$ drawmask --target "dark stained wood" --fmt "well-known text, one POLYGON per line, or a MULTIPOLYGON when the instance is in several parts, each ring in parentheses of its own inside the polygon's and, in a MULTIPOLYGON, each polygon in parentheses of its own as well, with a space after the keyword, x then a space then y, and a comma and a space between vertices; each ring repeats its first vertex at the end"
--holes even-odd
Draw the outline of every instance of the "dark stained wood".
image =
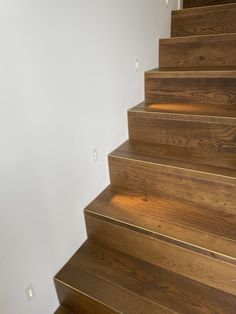
MULTIPOLYGON (((129 138, 132 140, 156 144, 153 148, 159 149, 159 144, 168 145, 173 145, 176 153, 181 152, 185 155, 184 162, 192 161, 192 157, 198 155, 198 159, 200 163, 205 164, 217 165, 225 168, 236 169, 236 161, 235 157, 236 149, 236 142, 235 138, 236 130, 236 119, 215 119, 211 117, 202 116, 197 119, 189 115, 185 116, 182 114, 177 115, 165 114, 165 104, 149 106, 154 110, 149 112, 146 106, 139 106, 130 110, 128 114, 129 128, 129 138)), ((166 104, 167 108, 183 108, 182 104, 178 104, 170 105, 166 104)), ((170 159, 173 154, 170 150, 170 159)))
MULTIPOLYGON (((109 307, 90 296, 90 290, 86 294, 82 284, 80 285, 81 288, 77 289, 77 286, 68 281, 67 275, 65 273, 65 280, 63 281, 55 279, 55 284, 57 291, 58 297, 61 303, 71 310, 75 314, 116 314, 121 313, 113 309, 109 308, 109 307)), ((86 274, 78 271, 73 274, 76 280, 81 280, 81 283, 86 280, 86 274)), ((87 279, 91 280, 91 276, 87 279)), ((66 269, 66 271, 68 267, 68 263, 66 269)))
MULTIPOLYGON (((73 313, 64 307, 60 306, 56 311, 54 314, 73 314, 73 313)), ((77 314, 79 314, 78 312, 77 314)))
POLYGON ((206 173, 215 175, 215 179, 217 182, 217 176, 223 176, 227 179, 228 176, 231 182, 236 182, 236 159, 226 154, 208 154, 204 151, 196 149, 183 147, 176 145, 161 144, 155 145, 138 141, 129 140, 120 146, 114 154, 126 158, 139 158, 147 162, 154 163, 165 166, 171 166, 177 168, 183 168, 190 171, 206 173))
POLYGON ((114 248, 122 253, 127 254, 139 259, 189 278, 231 294, 236 295, 236 283, 234 280, 235 276, 236 266, 192 251, 161 240, 157 238, 145 235, 139 232, 132 231, 117 224, 111 223, 103 219, 99 219, 90 215, 86 215, 86 219, 88 234, 89 238, 107 247, 114 248))
POLYGON ((212 6, 222 4, 235 3, 236 1, 230 0, 184 0, 183 3, 183 7, 186 8, 196 7, 207 6, 212 6))
MULTIPOLYGON (((88 241, 84 245, 61 271, 57 276, 61 282, 78 290, 82 287, 91 295, 103 302, 109 303, 121 313, 153 314, 182 313, 184 314, 215 313, 229 314, 236 306, 236 299, 231 295, 203 285, 179 275, 126 255, 119 252, 88 241)), ((96 312, 86 312, 91 314, 96 312)))
POLYGON ((166 39, 160 39, 159 66, 167 68, 168 67, 199 67, 197 66, 205 67, 236 66, 236 34, 218 34, 216 35, 195 36, 187 37, 181 37, 166 39))
POLYGON ((236 106, 236 72, 232 71, 222 71, 220 78, 219 71, 178 71, 176 68, 168 71, 160 71, 158 70, 146 72, 145 79, 145 99, 147 104, 160 103, 184 103, 195 104, 199 103, 204 104, 210 104, 222 110, 235 110, 236 106))
POLYGON ((141 191, 160 196, 166 196, 181 200, 190 201, 200 206, 212 208, 219 212, 223 211, 229 214, 235 214, 236 192, 236 181, 235 177, 224 176, 210 171, 210 167, 208 172, 204 171, 196 170, 178 165, 173 164, 171 160, 159 160, 144 154, 143 152, 139 154, 117 149, 109 157, 109 161, 111 184, 115 186, 141 191))
POLYGON ((77 310, 90 314, 123 313, 132 314, 135 308, 135 313, 139 314, 148 313, 153 314, 157 313, 170 314, 174 312, 155 302, 146 297, 144 287, 138 287, 139 282, 135 274, 129 273, 129 269, 122 265, 122 260, 119 261, 121 254, 116 251, 113 262, 113 256, 109 255, 109 250, 97 245, 88 240, 83 246, 59 273, 56 277, 56 284, 58 285, 59 295, 62 288, 63 289, 62 296, 66 301, 68 297, 68 293, 73 294, 67 304, 72 304, 75 314, 77 310), (83 303, 78 301, 77 295, 81 290, 84 296, 89 300, 90 304, 82 309, 83 303))
POLYGON ((173 243, 197 252, 232 263, 236 263, 236 215, 227 215, 225 212, 218 216, 212 209, 195 206, 187 202, 181 202, 162 197, 158 197, 137 191, 130 191, 126 189, 116 188, 110 186, 89 205, 85 211, 86 215, 92 215, 112 223, 118 224, 132 230, 173 243))
POLYGON ((171 35, 173 37, 200 35, 218 34, 235 33, 236 31, 236 4, 227 4, 225 5, 220 5, 213 7, 207 7, 196 8, 185 10, 172 11, 171 35))

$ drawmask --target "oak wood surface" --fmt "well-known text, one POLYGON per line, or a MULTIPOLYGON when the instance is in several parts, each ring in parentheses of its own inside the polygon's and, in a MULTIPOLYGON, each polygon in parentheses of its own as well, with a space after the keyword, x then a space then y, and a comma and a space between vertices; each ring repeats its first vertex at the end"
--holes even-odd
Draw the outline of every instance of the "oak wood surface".
POLYGON ((177 153, 182 151, 187 154, 186 156, 187 162, 192 160, 191 156, 199 155, 199 159, 202 164, 207 163, 205 164, 219 165, 226 168, 236 169, 236 163, 235 159, 236 145, 235 137, 236 131, 236 119, 227 120, 220 122, 204 119, 195 120, 191 119, 181 119, 184 115, 180 115, 176 120, 176 115, 164 115, 157 112, 148 111, 144 108, 143 110, 130 110, 128 114, 129 128, 129 138, 132 140, 156 144, 153 149, 158 148, 157 144, 173 146, 176 150, 177 153))
POLYGON ((236 65, 236 34, 218 34, 216 35, 195 36, 185 37, 180 37, 165 39, 160 39, 159 58, 159 66, 167 68, 168 67, 182 67, 180 68, 189 67, 215 67, 213 66, 222 67, 230 67, 236 65))
POLYGON ((117 251, 113 249, 109 249, 88 240, 56 277, 68 286, 72 286, 79 290, 82 286, 85 290, 89 289, 91 295, 95 296, 101 300, 108 302, 122 313, 135 313, 140 314, 147 313, 154 314, 181 313, 185 314, 194 313, 230 313, 236 306, 235 299, 232 295, 225 293, 190 280, 182 276, 152 265, 117 251), (106 291, 106 286, 109 287, 106 291))
POLYGON ((172 11, 171 28, 171 35, 172 37, 200 35, 219 34, 236 33, 236 4, 226 4, 212 7, 207 7, 195 8, 186 10, 182 10, 172 11))
POLYGON ((220 72, 212 71, 213 72, 204 71, 178 71, 173 69, 168 72, 161 71, 157 70, 146 72, 145 77, 145 100, 147 104, 160 103, 185 103, 194 104, 198 103, 205 104, 209 104, 223 110, 235 110, 236 104, 236 77, 231 76, 234 72, 222 72, 222 77, 218 76, 220 72), (229 74, 229 78, 225 76, 229 74))
POLYGON ((215 176, 205 176, 205 178, 209 178, 221 181, 221 176, 224 177, 223 182, 226 182, 234 184, 236 181, 236 160, 228 154, 208 154, 204 151, 197 149, 166 144, 157 143, 157 145, 153 145, 153 143, 146 143, 138 141, 130 140, 122 144, 114 154, 116 156, 127 158, 141 159, 145 162, 148 162, 170 167, 181 168, 189 170, 189 174, 194 175, 191 171, 196 172, 196 177, 199 173, 214 174, 215 176))
POLYGON ((92 240, 96 241, 107 247, 113 248, 125 254, 128 254, 136 258, 176 273, 212 287, 234 295, 236 295, 236 282, 234 281, 236 269, 235 265, 203 255, 198 253, 150 236, 144 235, 143 233, 132 231, 117 224, 111 223, 103 219, 99 219, 90 215, 86 215, 86 222, 88 233, 88 237, 92 240))
POLYGON ((236 215, 228 215, 225 213, 218 215, 209 208, 205 208, 199 207, 187 202, 181 202, 162 197, 159 197, 138 191, 130 191, 126 189, 116 188, 110 186, 100 195, 86 208, 85 213, 96 216, 113 223, 122 225, 129 229, 159 238, 193 250, 194 251, 233 263, 236 263, 236 215))
POLYGON ((109 156, 109 162, 111 182, 112 185, 141 191, 160 196, 166 196, 177 199, 190 201, 201 206, 212 208, 219 212, 223 211, 227 213, 235 214, 236 189, 235 178, 226 176, 216 175, 215 173, 200 171, 194 171, 189 168, 172 166, 171 161, 166 164, 144 155, 134 154, 127 152, 118 149, 109 156))
MULTIPOLYGON (((68 304, 75 304, 75 309, 81 310, 81 302, 77 302, 76 294, 82 291, 85 296, 90 299, 90 308, 84 308, 86 313, 93 314, 112 313, 125 313, 129 314, 135 313, 140 314, 147 313, 154 314, 158 313, 169 314, 176 312, 166 308, 158 302, 155 302, 145 294, 145 288, 137 284, 143 284, 143 280, 139 281, 139 274, 131 273, 129 269, 130 265, 122 266, 122 262, 127 262, 118 251, 113 254, 109 250, 88 240, 82 247, 59 273, 56 277, 56 283, 60 282, 59 290, 59 294, 62 287, 65 291, 61 294, 67 296, 72 290, 75 295, 74 300, 70 300, 68 304)), ((137 261, 138 266, 143 264, 137 261)), ((132 258, 126 258, 128 262, 132 258)), ((132 266, 136 265, 133 262, 132 266)))
MULTIPOLYGON (((86 277, 87 276, 83 272, 75 271, 73 275, 75 280, 73 281, 68 280, 68 276, 67 269, 71 270, 70 269, 68 263, 65 268, 65 272, 61 280, 55 279, 55 284, 57 291, 58 296, 60 303, 72 311, 72 313, 77 314, 121 314, 121 313, 111 308, 105 304, 93 297, 92 288, 91 291, 85 289, 87 285, 82 283, 90 279, 91 284, 91 275, 86 277), (73 283, 76 279, 81 281, 79 288, 73 283)), ((94 281, 95 285, 99 283, 94 281)), ((98 287, 101 289, 102 287, 98 287)), ((105 284, 104 287, 105 290, 105 284)))
POLYGON ((184 0, 183 3, 183 7, 186 8, 196 7, 207 6, 212 6, 222 4, 235 3, 236 1, 232 0, 184 0))

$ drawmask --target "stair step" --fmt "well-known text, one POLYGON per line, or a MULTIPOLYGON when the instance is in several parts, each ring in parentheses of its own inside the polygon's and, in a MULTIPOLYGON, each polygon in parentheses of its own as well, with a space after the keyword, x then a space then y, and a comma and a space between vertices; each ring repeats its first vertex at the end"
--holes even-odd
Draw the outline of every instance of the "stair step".
POLYGON ((230 0, 184 0, 183 3, 183 7, 186 8, 198 7, 209 6, 219 5, 222 4, 235 3, 236 1, 230 0))
POLYGON ((110 186, 89 205, 85 211, 85 215, 91 215, 115 224, 119 224, 129 229, 184 247, 218 259, 224 260, 230 263, 236 264, 236 215, 230 215, 226 214, 218 215, 212 210, 208 208, 199 207, 187 202, 182 202, 163 197, 159 197, 145 193, 110 186))
POLYGON ((114 248, 122 253, 127 254, 144 261, 173 272, 177 273, 190 279, 209 286, 218 289, 236 296, 236 281, 235 283, 236 268, 235 261, 231 258, 232 263, 228 263, 228 258, 219 258, 220 254, 205 254, 203 249, 191 247, 188 245, 180 245, 180 241, 176 241, 165 236, 161 237, 154 234, 150 234, 142 232, 135 228, 131 229, 127 225, 120 222, 115 222, 100 216, 86 213, 86 224, 89 239, 93 240, 107 247, 114 248))
POLYGON ((202 68, 165 68, 152 70, 145 73, 145 100, 147 104, 160 103, 182 103, 197 104, 197 103, 214 105, 217 109, 224 110, 236 110, 236 68, 232 67, 230 70, 225 68, 220 69, 218 68, 202 68))
MULTIPOLYGON (((73 314, 73 313, 64 307, 60 306, 56 311, 54 314, 73 314)), ((80 314, 78 312, 75 314, 80 314)))
POLYGON ((235 201, 236 203, 236 183, 235 170, 230 170, 221 165, 216 166, 203 164, 199 155, 191 155, 190 151, 183 148, 180 151, 178 147, 160 147, 160 152, 157 145, 156 150, 152 144, 148 144, 135 142, 127 142, 110 154, 109 159, 110 175, 112 185, 141 191, 160 196, 166 196, 182 200, 189 201, 204 207, 214 208, 219 214, 222 212, 236 214, 235 201))
POLYGON ((236 31, 236 4, 226 4, 224 5, 220 5, 214 6, 180 10, 172 11, 171 36, 175 37, 189 36, 200 35, 235 33, 236 31))
MULTIPOLYGON (((141 314, 146 313, 150 314, 185 313, 187 314, 192 313, 233 313, 236 306, 236 298, 231 295, 188 279, 182 276, 155 266, 112 249, 107 248, 88 240, 60 272, 56 276, 55 280, 58 291, 62 289, 69 295, 71 293, 81 295, 86 295, 94 304, 95 302, 104 308, 104 312, 81 312, 84 313, 134 313, 141 314)), ((79 309, 76 302, 75 308, 79 309)))
POLYGON ((236 118, 235 116, 236 110, 219 110, 217 114, 227 114, 229 117, 217 116, 207 116, 203 114, 211 114, 213 110, 211 105, 190 104, 151 104, 147 106, 143 103, 128 111, 129 129, 129 138, 132 140, 156 144, 154 148, 158 145, 160 148, 160 144, 177 146, 186 150, 182 152, 188 156, 193 154, 198 155, 198 159, 202 158, 202 162, 221 166, 232 169, 236 169, 235 151, 236 153, 236 143, 235 139, 236 133, 236 118))
POLYGON ((219 34, 215 35, 208 35, 185 37, 180 37, 164 39, 160 39, 159 66, 164 68, 173 67, 196 67, 200 66, 202 67, 207 66, 205 67, 223 66, 223 67, 236 65, 236 34, 219 34))

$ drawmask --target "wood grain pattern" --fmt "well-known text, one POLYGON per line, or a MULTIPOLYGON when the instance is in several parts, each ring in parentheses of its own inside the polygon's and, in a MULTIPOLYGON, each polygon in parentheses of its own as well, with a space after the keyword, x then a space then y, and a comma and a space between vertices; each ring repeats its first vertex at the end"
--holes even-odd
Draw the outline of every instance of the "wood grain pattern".
MULTIPOLYGON (((152 72, 147 72, 145 78, 145 99, 147 104, 160 103, 185 103, 194 104, 198 103, 215 105, 223 110, 235 110, 236 106, 236 78, 216 77, 206 77, 194 77, 195 73, 190 75, 188 73, 178 72, 171 72, 167 75, 163 77, 163 72, 154 71, 152 72)), ((198 74, 202 74, 202 72, 198 74)))
POLYGON ((114 248, 123 253, 128 254, 134 257, 152 264, 163 268, 204 284, 231 294, 235 296, 236 294, 236 283, 234 280, 236 272, 236 266, 231 264, 220 261, 180 247, 164 241, 133 231, 131 231, 119 225, 105 221, 102 219, 98 219, 89 215, 86 215, 86 221, 89 238, 107 247, 114 248))
POLYGON ((73 285, 84 285, 90 288, 93 294, 100 294, 103 299, 109 298, 113 291, 111 303, 119 309, 121 313, 154 314, 181 313, 185 314, 214 313, 222 313, 227 314, 235 308, 235 298, 231 295, 206 286, 190 280, 184 277, 129 256, 120 253, 116 250, 106 248, 88 240, 83 246, 69 262, 67 266, 62 270, 61 274, 67 283, 73 281, 73 285), (104 287, 109 286, 112 291, 103 292, 103 286, 100 287, 95 284, 100 281, 104 287), (79 272, 84 274, 82 278, 78 277, 79 272), (100 292, 96 290, 95 285, 100 288, 100 292))
MULTIPOLYGON (((56 284, 61 284, 58 288, 67 301, 68 293, 78 294, 81 290, 86 298, 90 296, 89 301, 91 301, 88 308, 87 303, 82 313, 101 314, 125 313, 130 314, 136 313, 139 314, 147 313, 154 314, 172 314, 176 312, 166 308, 153 300, 146 295, 145 287, 137 285, 144 282, 139 279, 139 274, 131 273, 129 267, 121 264, 126 260, 120 260, 122 256, 118 251, 113 258, 109 250, 87 241, 83 246, 60 272, 56 277, 56 284), (65 289, 61 292, 61 288, 65 289)), ((79 302, 75 294, 72 300, 68 300, 68 304, 73 304, 74 312, 83 310, 83 302, 79 302)), ((154 288, 157 293, 159 291, 154 288)))
POLYGON ((191 155, 201 151, 207 153, 199 156, 203 163, 210 163, 214 165, 214 158, 217 164, 221 159, 221 166, 223 166, 235 169, 236 167, 235 155, 236 151, 236 119, 228 122, 225 119, 225 122, 212 122, 211 119, 203 118, 196 121, 189 119, 181 119, 182 115, 177 120, 175 116, 168 116, 159 114, 159 111, 155 112, 147 112, 145 108, 136 111, 135 108, 129 111, 128 115, 129 127, 129 138, 132 140, 156 144, 172 145, 184 148, 192 148, 193 150, 186 150, 187 156, 191 159, 191 155))
MULTIPOLYGON (((83 288, 76 289, 76 285, 71 285, 71 283, 67 277, 67 273, 63 274, 65 275, 64 281, 62 281, 55 279, 55 284, 59 300, 61 304, 62 304, 75 314, 121 314, 121 313, 103 304, 94 298, 93 299, 92 289, 86 295, 85 291, 86 291, 83 287, 83 281, 91 280, 91 276, 87 278, 85 273, 81 272, 76 272, 72 275, 76 278, 80 278, 81 282, 81 287, 83 288)), ((67 266, 66 269, 67 271, 67 266)))
POLYGON ((232 0, 184 0, 183 3, 183 7, 186 8, 198 7, 205 6, 212 6, 222 4, 235 3, 236 1, 232 0))
POLYGON ((85 213, 125 227, 125 228, 151 236, 187 248, 196 252, 232 263, 236 264, 236 215, 228 215, 224 213, 218 215, 210 209, 194 206, 187 202, 181 202, 136 191, 130 191, 126 189, 116 188, 110 186, 100 195, 85 209, 85 213))
POLYGON ((109 156, 109 161, 111 184, 115 186, 141 191, 160 196, 166 196, 176 199, 190 201, 201 206, 208 207, 214 209, 220 213, 222 211, 229 214, 235 214, 236 212, 235 208, 236 198, 235 179, 230 179, 227 177, 216 176, 212 173, 193 171, 183 167, 176 167, 170 164, 166 165, 154 161, 147 158, 145 161, 145 155, 140 156, 134 154, 130 155, 118 150, 109 156))
POLYGON ((220 5, 213 7, 205 7, 183 10, 172 11, 171 34, 172 37, 190 36, 199 35, 219 34, 236 33, 236 4, 227 4, 225 5, 220 5))
MULTIPOLYGON (((120 157, 135 159, 140 159, 144 161, 164 166, 178 168, 186 169, 187 173, 193 176, 192 172, 209 174, 213 174, 216 181, 221 179, 221 175, 225 181, 231 183, 236 181, 236 162, 234 157, 227 154, 208 154, 204 151, 196 149, 176 146, 172 145, 161 144, 155 145, 138 141, 129 140, 122 144, 114 154, 120 157)), ((203 177, 209 178, 209 175, 203 177)))
POLYGON ((205 67, 236 66, 236 34, 219 34, 217 35, 194 36, 188 37, 181 37, 166 39, 160 39, 159 58, 159 66, 167 68, 168 67, 182 67, 180 68, 189 67, 205 67))

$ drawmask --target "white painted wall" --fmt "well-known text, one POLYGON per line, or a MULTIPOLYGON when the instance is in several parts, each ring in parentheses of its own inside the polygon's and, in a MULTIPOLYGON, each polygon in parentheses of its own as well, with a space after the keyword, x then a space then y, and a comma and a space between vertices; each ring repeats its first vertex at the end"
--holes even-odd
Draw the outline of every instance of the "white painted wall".
POLYGON ((0 313, 9 314, 51 314, 58 305, 52 279, 55 274, 86 238, 82 209, 109 183, 108 175, 107 154, 127 138, 126 110, 144 99, 143 72, 156 66, 157 54, 157 38, 169 36, 170 10, 178 7, 178 0, 170 0, 169 9, 165 7, 166 0, 1 0, 0 7, 0 182, 0 313), (25 301, 24 289, 29 283, 33 283, 37 296, 30 302, 25 301), (94 163, 92 159, 92 149, 98 147, 99 162, 94 163), (141 61, 140 72, 136 73, 134 69, 135 57, 141 61))

